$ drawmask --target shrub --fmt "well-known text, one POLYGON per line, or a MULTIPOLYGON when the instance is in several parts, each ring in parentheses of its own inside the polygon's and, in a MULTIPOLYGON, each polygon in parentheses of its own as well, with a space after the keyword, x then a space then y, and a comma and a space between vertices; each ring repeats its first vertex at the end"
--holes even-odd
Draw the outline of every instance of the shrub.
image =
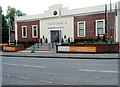
POLYGON ((44 39, 45 39, 44 35, 43 38, 44 39))
POLYGON ((61 43, 64 43, 63 37, 61 40, 61 43))
POLYGON ((70 43, 70 36, 68 39, 68 43, 70 43))
MULTIPOLYGON (((24 44, 17 44, 17 46, 24 46, 24 44)), ((11 45, 7 45, 10 46, 16 46, 16 44, 9 44, 11 45)))
POLYGON ((48 43, 48 39, 46 38, 45 42, 48 43))
POLYGON ((67 38, 65 34, 64 37, 65 40, 67 38))
POLYGON ((99 33, 98 36, 98 40, 100 40, 101 39, 99 33))
POLYGON ((106 39, 105 33, 103 36, 103 39, 101 40, 105 41, 106 39))
POLYGON ((42 43, 42 38, 40 38, 40 43, 42 43))
POLYGON ((74 43, 78 43, 79 41, 79 39, 74 39, 74 43))

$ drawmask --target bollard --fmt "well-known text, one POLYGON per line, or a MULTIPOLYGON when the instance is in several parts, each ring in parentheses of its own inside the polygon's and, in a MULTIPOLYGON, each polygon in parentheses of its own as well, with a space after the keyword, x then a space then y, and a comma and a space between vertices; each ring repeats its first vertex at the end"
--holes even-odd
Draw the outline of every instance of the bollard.
POLYGON ((52 43, 52 49, 54 49, 54 43, 52 43))
POLYGON ((39 48, 39 41, 37 44, 37 48, 39 48))
POLYGON ((35 45, 32 45, 31 48, 31 53, 35 53, 35 45))
POLYGON ((50 50, 50 42, 49 44, 49 52, 50 50))

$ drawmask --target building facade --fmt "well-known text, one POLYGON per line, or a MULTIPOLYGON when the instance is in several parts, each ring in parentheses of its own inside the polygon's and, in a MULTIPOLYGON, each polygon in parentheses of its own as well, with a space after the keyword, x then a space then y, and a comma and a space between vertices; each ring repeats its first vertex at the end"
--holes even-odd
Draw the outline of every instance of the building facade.
POLYGON ((0 38, 1 36, 0 40, 0 44, 2 41, 2 7, 0 5, 0 38))
POLYGON ((17 18, 17 24, 16 22, 17 28, 17 40, 20 42, 39 42, 41 38, 47 38, 47 39, 49 43, 56 42, 60 42, 62 38, 70 39, 71 42, 74 42, 75 39, 97 39, 98 35, 99 35, 102 39, 104 35, 107 34, 108 38, 112 38, 113 39, 117 42, 119 42, 120 40, 118 35, 120 34, 120 2, 119 2, 112 4, 112 9, 110 14, 110 5, 103 5, 90 7, 86 8, 82 8, 69 10, 68 8, 64 7, 61 5, 56 5, 50 6, 48 10, 44 11, 44 13, 43 14, 33 15, 18 17, 17 18))

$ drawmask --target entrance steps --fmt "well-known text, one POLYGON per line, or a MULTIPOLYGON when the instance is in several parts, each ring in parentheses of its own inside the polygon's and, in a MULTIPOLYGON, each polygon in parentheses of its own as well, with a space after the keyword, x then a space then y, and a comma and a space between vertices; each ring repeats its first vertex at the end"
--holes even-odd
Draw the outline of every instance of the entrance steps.
POLYGON ((36 50, 39 51, 56 51, 56 45, 51 43, 41 43, 43 44, 39 43, 36 43, 35 46, 36 50))

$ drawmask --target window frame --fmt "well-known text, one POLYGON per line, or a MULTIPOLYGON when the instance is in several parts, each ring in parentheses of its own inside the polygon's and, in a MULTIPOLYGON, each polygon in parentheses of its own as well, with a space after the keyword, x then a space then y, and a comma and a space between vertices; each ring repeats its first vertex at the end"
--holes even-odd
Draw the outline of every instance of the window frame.
POLYGON ((34 38, 38 38, 38 25, 32 25, 32 37, 34 38), (36 36, 34 36, 34 26, 36 26, 36 36))
POLYGON ((23 26, 22 27, 22 38, 27 38, 27 30, 27 26, 23 26), (25 27, 26 35, 26 36, 23 36, 23 31, 24 27, 25 27))
POLYGON ((85 28, 86 24, 85 21, 81 21, 77 22, 77 36, 79 37, 85 37, 86 36, 85 32, 86 34, 86 28, 85 30, 86 26, 85 28), (79 25, 80 23, 84 23, 84 35, 82 36, 80 36, 79 32, 80 33, 79 25))
POLYGON ((104 34, 100 35, 99 36, 103 36, 105 33, 105 19, 99 19, 101 20, 96 20, 96 35, 97 37, 98 35, 98 29, 97 25, 98 27, 98 22, 101 21, 103 21, 103 33, 104 34))

